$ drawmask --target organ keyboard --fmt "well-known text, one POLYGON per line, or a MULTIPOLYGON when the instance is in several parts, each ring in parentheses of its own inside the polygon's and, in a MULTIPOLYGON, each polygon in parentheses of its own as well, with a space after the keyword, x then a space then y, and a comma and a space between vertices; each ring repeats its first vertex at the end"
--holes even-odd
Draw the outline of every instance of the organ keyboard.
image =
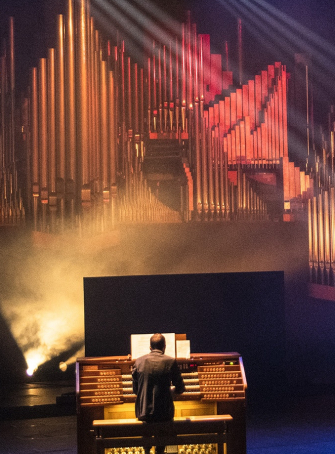
MULTIPOLYGON (((205 354, 192 354, 189 359, 176 359, 184 380, 186 389, 183 395, 175 395, 175 416, 194 416, 224 414, 230 414, 233 418, 228 434, 229 440, 229 454, 246 454, 245 424, 246 389, 247 385, 242 358, 238 353, 207 353, 205 354)), ((133 392, 131 371, 134 363, 130 356, 118 357, 102 357, 78 358, 76 366, 77 421, 78 439, 78 454, 93 454, 93 447, 92 422, 96 419, 126 419, 135 417, 134 403, 136 397, 133 392)), ((183 452, 182 446, 178 452, 183 452)))

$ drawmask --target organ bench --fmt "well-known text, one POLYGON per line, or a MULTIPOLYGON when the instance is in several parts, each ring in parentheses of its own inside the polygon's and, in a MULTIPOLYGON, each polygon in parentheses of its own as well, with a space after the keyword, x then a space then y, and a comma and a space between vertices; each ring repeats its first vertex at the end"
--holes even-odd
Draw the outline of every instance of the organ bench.
POLYGON ((227 422, 233 419, 230 415, 212 415, 208 416, 178 417, 173 420, 168 422, 144 423, 136 419, 120 420, 94 420, 93 425, 95 437, 95 442, 96 454, 104 454, 105 448, 115 448, 127 446, 137 447, 140 446, 144 447, 174 445, 184 445, 213 443, 217 443, 218 447, 218 454, 225 454, 228 452, 227 447, 227 422))

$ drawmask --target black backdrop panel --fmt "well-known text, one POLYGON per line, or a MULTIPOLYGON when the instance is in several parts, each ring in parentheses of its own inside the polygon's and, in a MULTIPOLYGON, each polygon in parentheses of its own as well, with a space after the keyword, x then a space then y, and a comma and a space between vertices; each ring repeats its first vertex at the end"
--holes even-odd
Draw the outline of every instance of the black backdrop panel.
POLYGON ((130 353, 130 335, 157 332, 185 333, 191 344, 191 352, 222 352, 237 351, 242 355, 248 380, 256 387, 277 382, 281 379, 284 366, 285 343, 284 332, 284 272, 251 272, 253 273, 195 274, 109 277, 84 278, 85 336, 85 356, 126 355, 130 353))

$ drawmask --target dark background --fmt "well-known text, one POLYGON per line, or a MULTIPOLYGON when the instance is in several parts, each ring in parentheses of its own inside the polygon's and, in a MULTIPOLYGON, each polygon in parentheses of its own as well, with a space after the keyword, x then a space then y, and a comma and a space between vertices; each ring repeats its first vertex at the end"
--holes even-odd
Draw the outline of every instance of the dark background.
MULTIPOLYGON (((166 21, 172 18, 180 22, 185 21, 186 11, 190 9, 192 22, 196 22, 198 32, 211 34, 212 53, 222 53, 224 40, 229 41, 231 66, 236 65, 237 45, 237 17, 243 20, 243 48, 245 77, 253 76, 268 65, 278 60, 287 65, 291 71, 295 52, 309 52, 312 56, 331 60, 334 52, 335 37, 333 21, 333 2, 326 0, 272 0, 265 2, 260 0, 249 2, 238 2, 218 0, 154 0, 151 4, 157 6, 166 16, 166 21), (282 23, 282 28, 278 33, 268 20, 272 19, 282 23), (308 28, 307 35, 300 30, 300 26, 308 28), (313 33, 317 36, 318 43, 313 42, 313 33), (293 25, 289 25, 291 20, 296 21, 293 25), (274 9, 267 10, 264 5, 274 9)), ((55 15, 65 11, 66 0, 0 0, 0 37, 6 37, 9 16, 13 16, 15 21, 17 87, 23 92, 29 84, 29 68, 38 65, 38 59, 47 56, 47 48, 55 46, 55 15)), ((328 104, 333 101, 334 91, 331 81, 334 70, 333 64, 329 60, 320 72, 315 68, 315 83, 320 93, 314 98, 328 104)), ((116 28, 111 18, 102 24, 97 18, 98 27, 109 38, 115 35, 116 28)), ((91 1, 92 13, 102 11, 98 4, 91 1)), ((129 5, 139 5, 141 1, 129 0, 129 5)), ((120 0, 115 0, 108 3, 116 8, 120 0)), ((129 30, 119 30, 126 36, 129 30)))
POLYGON ((185 333, 191 344, 191 353, 243 352, 243 356, 248 382, 253 393, 271 391, 284 386, 285 329, 284 290, 284 272, 263 272, 261 273, 229 273, 138 276, 84 278, 85 350, 85 356, 117 356, 130 354, 130 334, 142 334, 160 332, 185 333))

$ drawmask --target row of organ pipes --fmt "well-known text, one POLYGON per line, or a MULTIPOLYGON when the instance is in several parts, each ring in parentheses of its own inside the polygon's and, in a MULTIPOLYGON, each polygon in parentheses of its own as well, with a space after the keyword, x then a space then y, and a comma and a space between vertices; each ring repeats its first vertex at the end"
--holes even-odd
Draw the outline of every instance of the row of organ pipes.
POLYGON ((308 200, 308 221, 309 243, 309 256, 310 282, 323 285, 335 286, 335 181, 334 177, 335 151, 334 139, 335 135, 335 124, 334 107, 332 106, 329 115, 329 120, 327 129, 322 132, 322 154, 311 153, 308 164, 310 168, 309 172, 314 183, 314 190, 312 195, 308 200))
POLYGON ((13 225, 25 223, 25 210, 22 201, 21 192, 18 185, 16 154, 15 155, 16 143, 15 98, 15 67, 14 44, 14 21, 12 17, 9 22, 9 27, 8 39, 2 43, 0 55, 0 158, 0 225, 13 225))
MULTIPOLYGON (((165 42, 154 40, 146 51, 143 65, 128 57, 123 40, 105 41, 95 26, 88 0, 68 1, 65 13, 57 16, 57 42, 30 72, 29 94, 22 105, 22 130, 25 141, 27 177, 26 202, 35 230, 54 233, 61 232, 66 228, 78 228, 85 234, 112 229, 118 224, 140 222, 174 222, 208 219, 268 219, 267 203, 250 173, 269 171, 282 173, 284 220, 290 220, 292 209, 297 202, 308 207, 311 279, 323 283, 333 283, 332 273, 334 257, 334 207, 333 180, 325 178, 326 158, 322 164, 316 158, 312 173, 302 170, 289 160, 287 125, 287 89, 288 77, 285 66, 278 61, 246 83, 233 88, 233 75, 226 62, 222 71, 222 55, 211 54, 210 35, 198 34, 188 15, 177 36, 169 35, 165 42), (183 205, 180 211, 163 204, 142 171, 149 142, 170 139, 178 144, 185 178, 181 189, 183 205)), ((14 24, 11 18, 8 50, 1 56, 1 223, 22 221, 25 213, 17 183, 14 120, 14 24)), ((333 167, 334 131, 329 140, 333 167)), ((240 79, 242 71, 242 61, 239 55, 240 79)), ((237 26, 241 40, 241 21, 237 26)))

